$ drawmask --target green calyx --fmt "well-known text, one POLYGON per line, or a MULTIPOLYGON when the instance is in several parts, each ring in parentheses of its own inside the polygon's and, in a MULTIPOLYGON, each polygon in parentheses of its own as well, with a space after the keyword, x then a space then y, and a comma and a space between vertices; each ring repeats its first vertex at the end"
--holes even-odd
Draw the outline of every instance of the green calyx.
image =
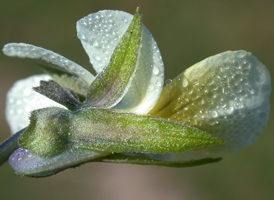
POLYGON ((51 107, 52 108, 47 108, 33 111, 30 118, 30 123, 28 127, 19 140, 19 144, 24 148, 32 151, 38 155, 47 157, 55 155, 65 150, 69 145, 69 141, 68 137, 70 126, 70 111, 64 109, 51 107))
POLYGON ((108 65, 97 76, 90 86, 87 95, 87 104, 92 107, 109 108, 115 105, 119 102, 126 92, 130 84, 136 70, 136 65, 138 53, 140 45, 141 33, 141 15, 139 7, 138 7, 134 16, 127 30, 124 34, 120 42, 116 48, 112 56, 108 65))
POLYGON ((157 153, 180 152, 186 151, 194 148, 216 144, 224 143, 223 141, 204 132, 198 129, 181 124, 176 122, 150 116, 146 115, 139 115, 124 113, 117 113, 111 110, 91 109, 86 108, 73 113, 72 118, 72 129, 70 129, 72 143, 79 148, 90 149, 113 152, 117 153, 121 152, 142 153, 157 153))
POLYGON ((206 158, 194 160, 182 161, 167 161, 155 159, 147 158, 148 157, 133 156, 117 153, 119 154, 112 154, 108 156, 100 158, 94 160, 94 162, 104 162, 109 163, 124 164, 128 164, 147 165, 153 165, 169 167, 182 168, 198 166, 206 164, 214 163, 218 162, 223 159, 221 158, 206 158))
POLYGON ((137 115, 124 113, 120 113, 110 110, 95 109, 91 108, 86 108, 73 112, 59 108, 44 108, 46 109, 37 110, 32 113, 30 125, 21 137, 19 141, 22 147, 28 149, 41 156, 52 156, 72 147, 98 151, 119 153, 123 152, 138 153, 156 153, 181 152, 189 150, 193 148, 223 143, 223 141, 208 134, 198 129, 180 124, 176 122, 150 116, 146 115, 137 115))

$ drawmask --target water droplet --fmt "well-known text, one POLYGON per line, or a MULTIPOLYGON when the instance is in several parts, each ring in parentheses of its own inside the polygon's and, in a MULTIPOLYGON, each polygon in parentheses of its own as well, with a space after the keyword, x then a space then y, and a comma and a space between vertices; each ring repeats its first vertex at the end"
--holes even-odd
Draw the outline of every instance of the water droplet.
POLYGON ((14 48, 8 45, 6 45, 3 49, 3 53, 8 56, 12 56, 14 53, 13 49, 14 51, 14 48))
POLYGON ((92 56, 98 61, 102 60, 101 59, 99 55, 95 54, 92 56))
POLYGON ((85 21, 83 21, 82 24, 84 27, 88 25, 89 24, 85 21))
POLYGON ((16 105, 21 105, 22 102, 20 102, 22 101, 18 99, 16 102, 16 105))
POLYGON ((108 12, 106 14, 107 17, 112 17, 112 13, 108 12))
POLYGON ((85 71, 82 69, 80 69, 79 72, 79 74, 83 74, 81 75, 85 74, 85 71))
POLYGON ((69 62, 68 61, 67 66, 69 70, 74 70, 75 68, 76 67, 72 64, 74 63, 69 62))
POLYGON ((123 16, 122 21, 125 23, 129 22, 128 21, 128 19, 124 17, 123 16))
POLYGON ((211 111, 210 114, 210 116, 214 118, 218 117, 218 113, 215 111, 211 111))
POLYGON ((24 97, 25 96, 29 96, 31 94, 32 90, 30 88, 26 88, 23 92, 24 97))
POLYGON ((100 46, 99 45, 99 43, 96 39, 92 38, 89 42, 90 45, 94 47, 100 46))
POLYGON ((150 84, 148 88, 148 90, 151 90, 149 91, 154 90, 154 85, 150 84))
POLYGON ((86 42, 87 40, 87 39, 83 33, 79 32, 78 31, 77 36, 80 40, 82 40, 86 42))
POLYGON ((165 82, 166 87, 167 86, 171 84, 172 83, 172 79, 167 79, 165 82))
POLYGON ((157 81, 156 82, 156 86, 159 86, 157 87, 162 86, 162 84, 160 80, 159 80, 157 81))
POLYGON ((154 66, 153 69, 153 74, 155 75, 159 75, 160 70, 159 69, 157 66, 154 66))
MULTIPOLYGON (((110 52, 106 49, 102 49, 102 53, 108 54, 110 52)), ((105 58, 108 59, 110 58, 105 58)))
POLYGON ((108 25, 112 26, 113 22, 112 18, 111 20, 110 18, 108 21, 109 24, 108 25))

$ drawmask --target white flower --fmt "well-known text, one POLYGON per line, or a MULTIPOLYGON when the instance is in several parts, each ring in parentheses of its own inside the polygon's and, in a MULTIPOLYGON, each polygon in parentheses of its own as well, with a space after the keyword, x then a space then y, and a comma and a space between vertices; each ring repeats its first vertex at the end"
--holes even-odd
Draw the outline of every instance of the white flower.
MULTIPOLYGON (((143 25, 141 36, 141 46, 137 62, 138 68, 134 78, 128 91, 119 104, 114 108, 123 109, 127 112, 142 114, 147 114, 156 103, 161 94, 164 80, 164 67, 160 52, 156 43, 148 29, 143 25)), ((89 57, 91 63, 97 73, 101 72, 105 66, 109 63, 111 55, 128 27, 132 19, 132 15, 122 11, 104 10, 88 15, 77 22, 77 33, 78 37, 81 41, 84 48, 89 57)), ((59 106, 53 101, 33 91, 32 87, 38 86, 41 80, 50 80, 52 77, 48 75, 36 75, 23 80, 18 81, 9 92, 7 98, 6 117, 13 133, 17 132, 28 125, 29 121, 29 113, 33 110, 46 107, 59 106)), ((39 59, 53 65, 58 68, 81 78, 89 84, 94 80, 94 76, 81 66, 58 54, 48 50, 28 44, 20 43, 11 43, 4 46, 3 51, 5 55, 23 58, 39 59)))
MULTIPOLYGON (((108 107, 122 113, 131 113, 139 115, 151 115, 162 118, 166 118, 174 122, 197 128, 219 138, 227 142, 225 144, 206 147, 206 151, 216 151, 229 152, 238 150, 246 147, 255 141, 266 125, 269 115, 269 98, 271 91, 271 82, 268 70, 260 61, 250 53, 243 51, 228 51, 208 58, 192 66, 177 77, 168 85, 164 87, 164 67, 160 52, 151 34, 146 27, 142 24, 140 45, 134 75, 124 93, 108 107)), ((103 10, 87 16, 77 22, 77 34, 95 70, 99 75, 109 63, 112 55, 132 20, 133 15, 120 11, 103 10)), ((55 77, 46 74, 33 76, 16 82, 8 94, 7 98, 6 117, 13 133, 18 131, 28 126, 30 113, 35 110, 48 107, 65 107, 32 90, 32 87, 38 87, 41 80, 49 80, 55 77)), ((32 174, 43 172, 43 176, 52 174, 68 167, 100 157, 107 156, 109 152, 88 151, 80 149, 72 151, 65 151, 53 157, 43 158, 24 149, 20 148, 15 151, 10 162, 13 168, 18 172, 23 174, 31 171, 32 174), (23 164, 17 165, 20 159, 24 160, 23 164)), ((95 77, 89 72, 77 64, 60 55, 48 50, 28 44, 18 43, 11 43, 4 46, 3 51, 6 55, 33 59, 45 62, 53 68, 71 75, 83 81, 87 85, 94 83, 95 77)), ((145 154, 151 157, 164 158, 164 155, 155 155, 145 154)))

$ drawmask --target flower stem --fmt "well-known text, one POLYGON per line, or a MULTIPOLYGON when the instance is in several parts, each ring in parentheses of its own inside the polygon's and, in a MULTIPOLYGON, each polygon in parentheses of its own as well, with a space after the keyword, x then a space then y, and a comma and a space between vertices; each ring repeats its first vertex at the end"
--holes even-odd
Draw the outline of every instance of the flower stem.
POLYGON ((18 147, 18 141, 19 137, 23 134, 26 129, 27 128, 24 128, 13 135, 0 144, 0 166, 6 162, 9 158, 9 157, 18 147))

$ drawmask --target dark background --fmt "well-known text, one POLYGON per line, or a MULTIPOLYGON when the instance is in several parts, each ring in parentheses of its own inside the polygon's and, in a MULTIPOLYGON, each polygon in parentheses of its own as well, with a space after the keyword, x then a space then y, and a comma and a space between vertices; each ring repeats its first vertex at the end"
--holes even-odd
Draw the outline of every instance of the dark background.
MULTIPOLYGON (((157 42, 162 54, 165 65, 165 78, 173 78, 189 66, 209 56, 228 50, 234 50, 243 49, 251 52, 268 67, 273 78, 274 70, 274 1, 225 1, 201 1, 119 0, 100 0, 86 1, 82 0, 74 1, 70 0, 52 1, 24 0, 20 1, 6 0, 0 0, 0 47, 7 43, 14 42, 23 42, 32 44, 52 50, 72 60, 93 72, 88 58, 76 36, 75 22, 90 13, 105 9, 116 9, 134 13, 136 6, 140 3, 143 14, 143 22, 149 29, 157 42)), ((273 146, 274 136, 273 131, 274 125, 272 105, 268 126, 254 145, 240 152, 224 156, 224 160, 217 164, 185 169, 179 169, 160 167, 95 163, 87 164, 79 168, 67 170, 57 175, 48 178, 40 179, 23 178, 15 175, 14 171, 6 164, 0 168, 0 199, 37 199, 41 200, 52 199, 141 199, 206 199, 210 200, 247 199, 274 199, 274 163, 273 158, 274 150, 273 146)), ((6 57, 0 52, 0 123, 1 127, 0 142, 8 137, 10 133, 4 116, 6 93, 15 81, 42 72, 30 60, 24 60, 6 57)))

